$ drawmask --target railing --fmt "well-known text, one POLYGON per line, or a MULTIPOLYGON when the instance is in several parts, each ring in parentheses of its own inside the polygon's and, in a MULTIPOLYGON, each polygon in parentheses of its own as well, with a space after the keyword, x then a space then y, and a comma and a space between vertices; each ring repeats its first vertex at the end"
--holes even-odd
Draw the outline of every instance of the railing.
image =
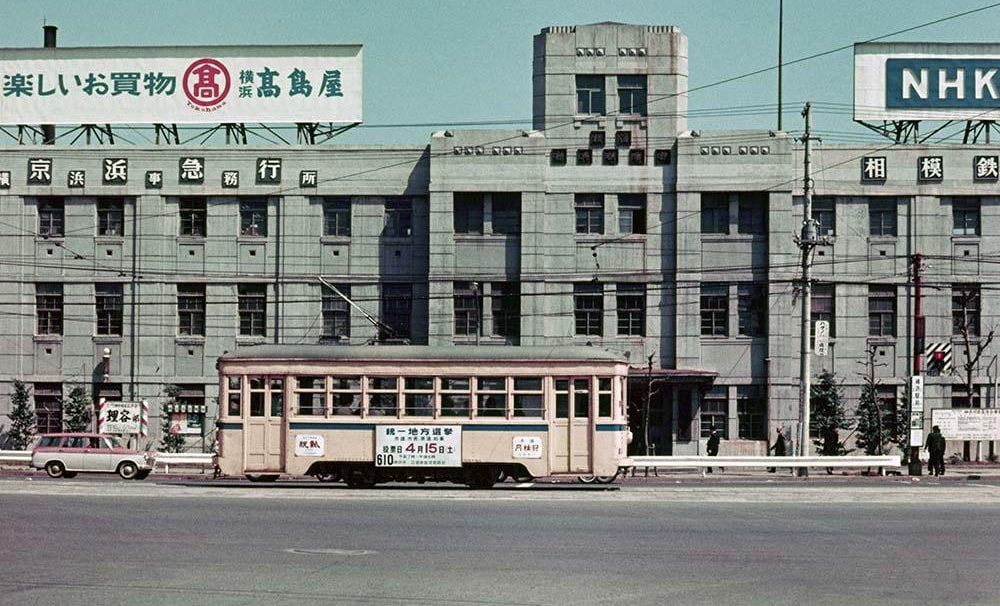
MULTIPOLYGON (((181 466, 190 466, 206 468, 212 466, 212 453, 181 452, 183 453, 157 453, 157 465, 163 467, 164 473, 170 473, 170 465, 181 466)), ((5 463, 26 466, 30 464, 31 456, 31 451, 5 450, 0 450, 0 463, 5 463)))
POLYGON ((634 456, 630 459, 634 468, 664 468, 685 469, 705 467, 727 467, 736 468, 809 467, 828 468, 898 467, 902 465, 899 455, 877 455, 875 456, 808 456, 804 457, 790 456, 634 456))

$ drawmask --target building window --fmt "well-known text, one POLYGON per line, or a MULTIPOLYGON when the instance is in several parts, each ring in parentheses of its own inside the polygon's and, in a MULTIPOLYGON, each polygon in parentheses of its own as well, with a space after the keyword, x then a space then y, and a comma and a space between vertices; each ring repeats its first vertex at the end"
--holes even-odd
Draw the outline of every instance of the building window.
POLYGON ((178 334, 184 336, 205 336, 206 301, 206 289, 204 284, 177 284, 178 330, 178 334))
POLYGON ((38 211, 39 225, 38 232, 39 236, 48 237, 64 237, 65 208, 63 198, 40 198, 38 201, 38 211))
POLYGON ((479 284, 474 282, 455 282, 453 286, 454 290, 454 314, 455 334, 462 336, 479 336, 482 316, 482 292, 479 284))
POLYGON ((728 336, 728 286, 724 284, 707 283, 701 286, 700 302, 701 324, 701 334, 705 336, 728 336))
POLYGON ((810 299, 811 311, 810 317, 814 327, 816 321, 825 321, 829 323, 829 337, 835 336, 835 309, 834 284, 814 284, 811 290, 811 297, 810 299))
POLYGON ((757 385, 737 386, 737 406, 738 438, 749 440, 765 440, 767 436, 766 428, 767 414, 767 404, 763 389, 757 385))
POLYGON ((36 287, 36 295, 35 299, 36 307, 37 335, 63 335, 63 288, 61 284, 39 283, 36 287))
POLYGON ((193 197, 184 197, 179 199, 179 217, 180 229, 179 233, 181 236, 196 237, 204 237, 208 234, 206 228, 207 222, 207 204, 205 198, 193 197))
POLYGON ((387 325, 388 329, 382 329, 379 336, 383 339, 409 339, 411 335, 412 289, 411 284, 383 284, 381 299, 381 316, 383 324, 387 325))
POLYGON ((951 408, 982 408, 981 391, 979 385, 973 385, 973 391, 970 398, 965 385, 951 385, 951 408))
POLYGON ((605 104, 605 77, 602 75, 576 75, 577 105, 576 114, 594 114, 603 115, 606 113, 605 104))
POLYGON ((239 336, 266 336, 266 310, 267 304, 266 285, 258 284, 244 284, 238 286, 239 336))
POLYGON ((767 312, 768 308, 764 285, 751 283, 740 283, 737 290, 738 298, 737 302, 738 312, 738 335, 754 337, 767 335, 767 312))
POLYGON ((63 431, 62 420, 62 387, 60 383, 35 383, 33 387, 33 393, 36 427, 36 434, 55 433, 63 431))
POLYGON ((465 193, 455 192, 453 202, 453 221, 455 234, 482 234, 484 230, 484 195, 480 193, 465 193))
POLYGON ((728 438, 728 399, 726 386, 715 386, 706 392, 702 399, 700 417, 701 421, 700 434, 702 438, 708 438, 713 428, 717 430, 721 438, 728 438))
POLYGON ((812 216, 816 223, 818 236, 836 236, 835 203, 834 198, 817 198, 813 201, 812 208, 812 216))
POLYGON ((510 342, 515 344, 519 341, 521 312, 520 307, 520 284, 516 282, 491 283, 491 303, 493 322, 493 335, 506 338, 510 342))
POLYGON ((394 199, 388 199, 385 204, 385 222, 384 235, 387 237, 410 237, 412 233, 412 201, 408 198, 398 198, 394 199))
POLYGON ((981 302, 980 289, 979 285, 969 284, 957 284, 952 286, 952 315, 953 335, 961 335, 978 336, 980 332, 981 302))
POLYGON ((728 234, 730 221, 729 210, 729 195, 724 193, 703 193, 701 196, 701 233, 706 234, 728 234))
POLYGON ((645 116, 647 113, 646 105, 647 101, 647 80, 645 75, 620 75, 617 79, 618 94, 620 113, 624 115, 634 115, 645 116))
POLYGON ((752 235, 767 235, 768 231, 767 219, 768 203, 768 195, 763 192, 747 192, 739 194, 738 205, 738 233, 752 235))
POLYGON ((98 235, 103 236, 124 236, 124 198, 97 198, 98 235))
POLYGON ((891 285, 870 285, 868 302, 869 314, 869 336, 896 336, 896 287, 891 285))
MULTIPOLYGON (((321 301, 323 322, 321 339, 336 342, 350 338, 350 307, 347 301, 337 293, 324 289, 321 301)), ((339 284, 334 286, 346 297, 351 297, 351 289, 349 285, 339 284)))
POLYGON ((491 198, 491 218, 492 232, 497 234, 516 235, 521 233, 521 194, 517 192, 511 193, 492 193, 491 198))
POLYGON ((574 284, 574 300, 575 334, 599 336, 603 335, 603 294, 600 284, 585 283, 581 284, 574 284))
POLYGON ((251 199, 244 199, 239 202, 240 214, 240 235, 252 237, 266 237, 268 216, 267 200, 251 199))
POLYGON ((334 198, 325 198, 323 204, 323 236, 351 236, 351 208, 350 199, 345 197, 336 197, 334 198))
POLYGON ((882 417, 884 425, 890 435, 899 435, 900 428, 896 427, 899 416, 898 408, 899 404, 897 398, 896 387, 888 385, 880 385, 876 387, 876 397, 879 407, 879 411, 882 417))
POLYGON ((618 201, 619 233, 624 234, 646 234, 646 196, 643 194, 619 194, 618 201))
POLYGON ((872 199, 869 201, 870 236, 890 236, 895 237, 897 234, 897 203, 895 199, 872 199))
POLYGON ((112 336, 121 336, 123 332, 123 288, 121 284, 95 284, 95 294, 97 329, 97 335, 112 336))
POLYGON ((581 234, 604 234, 604 198, 603 194, 575 194, 575 203, 576 233, 581 234))
POLYGON ((616 288, 617 326, 619 336, 643 336, 645 332, 645 312, 646 308, 645 293, 645 286, 641 284, 633 284, 619 283, 616 288))
POLYGON ((981 204, 979 198, 953 198, 953 235, 980 236, 980 222, 981 204))

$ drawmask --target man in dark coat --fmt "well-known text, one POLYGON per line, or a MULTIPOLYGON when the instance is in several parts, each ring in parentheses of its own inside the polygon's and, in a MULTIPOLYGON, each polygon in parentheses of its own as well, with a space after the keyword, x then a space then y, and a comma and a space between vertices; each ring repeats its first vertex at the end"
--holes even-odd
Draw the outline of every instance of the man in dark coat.
POLYGON ((946 446, 945 437, 941 434, 939 426, 935 425, 926 440, 926 448, 929 454, 929 474, 938 476, 944 474, 944 453, 946 446))
MULTIPOLYGON (((720 440, 721 439, 716 429, 712 426, 706 447, 707 456, 714 457, 718 455, 720 440)), ((707 467, 707 473, 713 473, 713 467, 707 467)))
MULTIPOLYGON (((783 457, 787 455, 786 443, 785 441, 783 427, 779 426, 776 431, 777 435, 775 442, 769 450, 774 452, 774 455, 783 457)), ((768 472, 774 473, 777 469, 773 467, 768 469, 768 472)))

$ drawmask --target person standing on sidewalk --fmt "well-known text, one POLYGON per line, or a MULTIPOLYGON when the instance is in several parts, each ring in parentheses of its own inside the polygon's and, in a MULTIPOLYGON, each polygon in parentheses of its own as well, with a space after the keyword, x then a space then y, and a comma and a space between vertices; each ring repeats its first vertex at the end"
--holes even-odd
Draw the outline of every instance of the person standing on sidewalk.
POLYGON ((939 426, 935 425, 926 440, 926 445, 929 455, 929 474, 939 476, 944 474, 944 452, 946 447, 946 443, 945 439, 941 433, 939 426))
MULTIPOLYGON (((783 432, 783 426, 778 426, 776 431, 777 435, 775 442, 769 450, 774 452, 774 456, 779 457, 783 457, 787 455, 787 451, 786 444, 783 432)), ((770 467, 767 472, 773 473, 777 471, 775 467, 770 467)))
MULTIPOLYGON (((713 457, 717 456, 718 454, 720 443, 720 437, 715 427, 712 426, 706 447, 706 452, 708 456, 713 457)), ((706 473, 713 473, 713 467, 708 467, 706 473)))

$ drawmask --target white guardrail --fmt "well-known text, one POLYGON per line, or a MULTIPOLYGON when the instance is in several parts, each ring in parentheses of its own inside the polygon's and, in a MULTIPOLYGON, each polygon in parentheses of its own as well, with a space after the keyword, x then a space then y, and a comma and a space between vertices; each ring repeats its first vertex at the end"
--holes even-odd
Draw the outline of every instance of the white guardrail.
POLYGON ((844 468, 879 467, 901 467, 900 455, 881 455, 879 456, 809 456, 805 457, 789 456, 659 456, 631 456, 631 466, 637 468, 690 468, 707 467, 760 468, 783 467, 817 467, 821 468, 832 467, 844 468))
MULTIPOLYGON (((212 453, 181 453, 157 453, 157 466, 162 466, 165 473, 169 473, 171 465, 180 466, 212 467, 212 453)), ((0 463, 29 466, 31 456, 31 451, 5 450, 0 450, 0 463)))

